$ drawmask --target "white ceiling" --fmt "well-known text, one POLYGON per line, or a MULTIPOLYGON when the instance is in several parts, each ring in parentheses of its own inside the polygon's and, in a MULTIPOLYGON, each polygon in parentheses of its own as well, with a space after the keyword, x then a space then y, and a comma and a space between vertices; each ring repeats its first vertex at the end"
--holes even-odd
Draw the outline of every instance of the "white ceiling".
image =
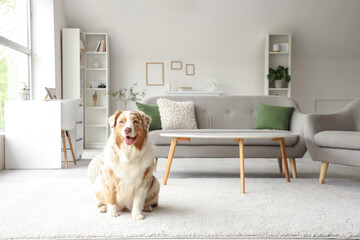
POLYGON ((360 59, 360 1, 356 0, 291 0, 154 0, 64 0, 64 8, 68 27, 79 27, 85 31, 107 32, 109 34, 112 53, 124 60, 149 59, 176 59, 219 60, 237 60, 241 54, 256 59, 263 54, 264 44, 264 35, 269 32, 293 32, 293 53, 298 58, 306 59, 310 56, 314 59, 360 59))

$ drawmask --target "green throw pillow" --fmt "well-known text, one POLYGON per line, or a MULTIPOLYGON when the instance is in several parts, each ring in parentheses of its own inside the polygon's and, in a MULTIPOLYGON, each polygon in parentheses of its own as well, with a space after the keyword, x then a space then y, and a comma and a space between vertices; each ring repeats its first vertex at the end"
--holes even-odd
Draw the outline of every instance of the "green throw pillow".
POLYGON ((291 117, 294 109, 294 107, 271 106, 270 105, 258 104, 257 108, 258 110, 255 126, 255 129, 266 129, 285 130, 289 130, 289 126, 291 117))
POLYGON ((148 104, 144 104, 137 102, 136 101, 136 105, 139 111, 141 111, 150 116, 152 120, 149 129, 149 131, 158 130, 162 129, 161 124, 160 114, 159 112, 158 105, 154 104, 155 105, 148 104))

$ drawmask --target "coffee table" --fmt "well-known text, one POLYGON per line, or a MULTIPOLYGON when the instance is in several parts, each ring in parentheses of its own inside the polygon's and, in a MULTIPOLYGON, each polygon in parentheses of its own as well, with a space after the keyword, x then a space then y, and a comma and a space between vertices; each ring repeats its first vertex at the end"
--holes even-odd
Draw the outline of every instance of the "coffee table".
POLYGON ((290 137, 298 136, 300 134, 291 132, 283 133, 279 133, 274 131, 275 132, 252 132, 230 133, 167 133, 163 133, 159 136, 167 137, 171 137, 171 143, 168 158, 163 184, 166 185, 170 170, 176 147, 178 141, 189 141, 193 138, 213 138, 233 139, 239 144, 240 166, 241 192, 241 193, 245 193, 245 185, 244 162, 244 139, 257 138, 263 138, 267 139, 269 138, 275 141, 279 141, 281 150, 286 180, 288 182, 290 182, 287 160, 285 143, 284 139, 290 137))

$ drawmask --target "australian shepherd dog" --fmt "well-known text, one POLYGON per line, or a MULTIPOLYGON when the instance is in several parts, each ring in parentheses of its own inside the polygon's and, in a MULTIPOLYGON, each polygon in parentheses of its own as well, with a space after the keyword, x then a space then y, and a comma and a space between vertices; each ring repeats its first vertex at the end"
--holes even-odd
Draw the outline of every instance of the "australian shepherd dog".
POLYGON ((153 169, 154 147, 148 136, 148 130, 151 122, 151 118, 142 112, 132 111, 116 111, 114 115, 109 118, 109 122, 112 132, 105 147, 100 165, 100 169, 95 180, 95 194, 98 201, 98 208, 101 213, 107 213, 114 217, 119 216, 119 212, 124 209, 128 209, 131 213, 134 220, 141 220, 145 218, 141 211, 150 212, 158 205, 158 198, 160 187, 158 180, 153 175, 153 169))

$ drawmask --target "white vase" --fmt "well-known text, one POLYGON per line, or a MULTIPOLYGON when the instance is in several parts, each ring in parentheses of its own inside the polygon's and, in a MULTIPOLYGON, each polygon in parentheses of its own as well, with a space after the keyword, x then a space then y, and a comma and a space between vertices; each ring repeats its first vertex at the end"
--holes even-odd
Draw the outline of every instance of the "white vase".
POLYGON ((284 80, 276 80, 274 81, 275 83, 275 88, 285 88, 286 86, 286 84, 284 80))
POLYGON ((23 101, 28 100, 29 100, 29 96, 30 94, 29 90, 20 90, 18 94, 19 96, 19 100, 25 100, 23 101))
POLYGON ((126 107, 127 103, 126 105, 125 101, 121 100, 117 100, 117 110, 121 110, 125 111, 127 106, 126 107))

